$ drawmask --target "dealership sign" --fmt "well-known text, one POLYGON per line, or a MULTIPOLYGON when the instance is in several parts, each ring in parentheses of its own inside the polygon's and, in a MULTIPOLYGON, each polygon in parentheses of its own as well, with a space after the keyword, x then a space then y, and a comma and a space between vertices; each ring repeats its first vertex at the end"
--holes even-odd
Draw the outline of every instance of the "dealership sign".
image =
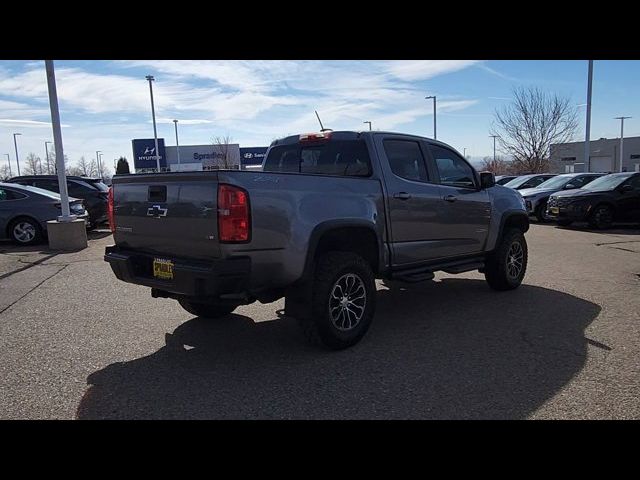
POLYGON ((151 139, 136 139, 132 140, 134 163, 135 170, 142 169, 157 168, 156 155, 159 155, 160 167, 162 168, 167 166, 167 161, 165 151, 164 138, 157 138, 158 146, 158 152, 155 151, 155 141, 152 137, 151 139))
POLYGON ((268 147, 247 147, 245 148, 240 148, 241 163, 243 166, 248 165, 261 165, 263 161, 267 151, 268 147))

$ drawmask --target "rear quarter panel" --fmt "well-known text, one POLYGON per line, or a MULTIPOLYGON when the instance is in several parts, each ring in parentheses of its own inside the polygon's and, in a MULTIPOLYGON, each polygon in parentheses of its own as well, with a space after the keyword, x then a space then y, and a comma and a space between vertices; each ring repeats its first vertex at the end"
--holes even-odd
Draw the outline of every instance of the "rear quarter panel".
POLYGON ((219 171, 219 182, 240 186, 249 192, 252 221, 252 240, 245 244, 221 244, 222 256, 249 255, 252 259, 252 288, 259 290, 263 287, 276 287, 288 285, 300 278, 303 274, 312 232, 321 224, 338 220, 368 225, 375 231, 380 241, 386 238, 383 198, 380 182, 374 178, 344 177, 287 173, 219 171))

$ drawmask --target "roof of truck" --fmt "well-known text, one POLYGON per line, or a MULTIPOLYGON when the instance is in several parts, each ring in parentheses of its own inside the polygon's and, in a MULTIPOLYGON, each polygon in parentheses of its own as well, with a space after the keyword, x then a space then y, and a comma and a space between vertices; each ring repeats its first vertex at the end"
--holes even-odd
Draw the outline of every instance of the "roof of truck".
POLYGON ((325 132, 306 132, 277 139, 272 142, 270 146, 296 143, 300 140, 300 135, 311 134, 330 133, 331 138, 337 137, 344 140, 351 139, 356 139, 365 136, 375 135, 379 134, 407 136, 418 138, 422 140, 425 140, 433 144, 451 147, 450 145, 428 137, 414 134, 389 131, 371 131, 367 130, 361 131, 356 131, 338 130, 340 131, 325 130, 325 132))

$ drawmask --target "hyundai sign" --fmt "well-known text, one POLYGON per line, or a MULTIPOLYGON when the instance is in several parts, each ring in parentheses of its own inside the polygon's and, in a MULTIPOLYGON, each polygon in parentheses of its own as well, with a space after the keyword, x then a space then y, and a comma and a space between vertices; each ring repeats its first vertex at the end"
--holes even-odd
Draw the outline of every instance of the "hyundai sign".
MULTIPOLYGON (((152 137, 151 139, 136 139, 132 140, 134 163, 134 167, 136 170, 143 169, 157 169, 155 146, 155 141, 152 137)), ((158 138, 158 153, 161 168, 165 168, 167 165, 165 150, 164 138, 158 138)))
POLYGON ((267 151, 268 147, 248 147, 246 148, 240 148, 241 166, 251 165, 261 165, 263 161, 267 151))

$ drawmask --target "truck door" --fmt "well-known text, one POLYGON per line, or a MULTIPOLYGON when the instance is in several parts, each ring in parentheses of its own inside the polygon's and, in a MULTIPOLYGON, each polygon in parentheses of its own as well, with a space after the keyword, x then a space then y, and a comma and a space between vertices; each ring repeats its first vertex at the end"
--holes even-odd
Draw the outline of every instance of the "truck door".
POLYGON ((481 253, 484 249, 488 234, 491 207, 490 198, 487 191, 479 189, 478 179, 474 169, 465 159, 454 151, 441 145, 429 144, 428 147, 431 155, 432 163, 438 176, 441 200, 439 204, 440 218, 438 229, 441 235, 440 240, 443 244, 442 250, 448 256, 456 256, 477 253, 481 253))
POLYGON ((445 246, 438 240, 439 216, 439 204, 442 202, 439 187, 427 170, 424 147, 418 138, 392 135, 375 135, 375 143, 379 156, 386 189, 386 203, 388 209, 392 257, 392 265, 408 265, 441 257, 445 246))

